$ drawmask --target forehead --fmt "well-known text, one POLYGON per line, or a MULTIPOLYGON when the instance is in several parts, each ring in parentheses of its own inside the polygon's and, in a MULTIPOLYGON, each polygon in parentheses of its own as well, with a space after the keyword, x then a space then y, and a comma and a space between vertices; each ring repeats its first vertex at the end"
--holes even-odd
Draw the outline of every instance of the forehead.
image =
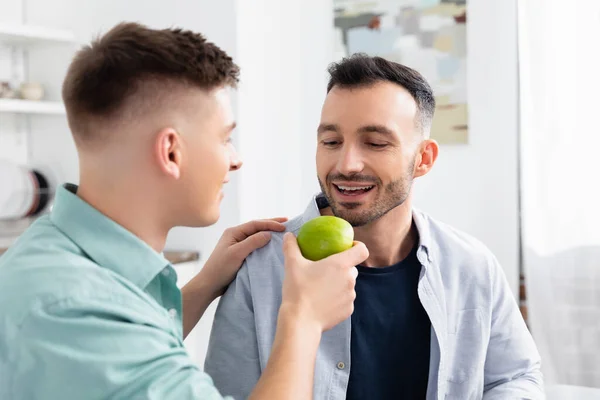
POLYGON ((417 105, 413 98, 407 90, 401 86, 390 82, 381 82, 373 85, 354 88, 348 88, 334 87, 327 95, 321 112, 321 123, 337 124, 344 129, 354 130, 364 125, 374 124, 390 126, 396 126, 399 130, 413 129, 417 112, 417 105))
POLYGON ((230 123, 234 120, 234 115, 231 100, 231 93, 232 89, 229 87, 220 87, 209 92, 214 100, 220 113, 225 120, 226 123, 230 123))

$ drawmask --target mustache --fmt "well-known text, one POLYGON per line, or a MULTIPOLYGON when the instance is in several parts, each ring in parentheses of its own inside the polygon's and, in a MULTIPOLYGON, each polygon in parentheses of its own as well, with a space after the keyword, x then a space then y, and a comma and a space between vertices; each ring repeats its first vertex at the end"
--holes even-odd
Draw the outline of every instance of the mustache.
POLYGON ((347 176, 342 174, 331 174, 326 176, 326 181, 329 183, 335 180, 339 180, 347 182, 362 182, 377 183, 380 181, 377 177, 365 175, 351 175, 347 176))

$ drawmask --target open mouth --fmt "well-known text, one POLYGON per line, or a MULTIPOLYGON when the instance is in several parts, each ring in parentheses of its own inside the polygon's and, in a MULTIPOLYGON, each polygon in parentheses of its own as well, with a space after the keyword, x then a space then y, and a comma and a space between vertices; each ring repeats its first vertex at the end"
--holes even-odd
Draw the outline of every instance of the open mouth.
POLYGON ((370 191, 375 187, 374 185, 358 186, 349 186, 339 185, 333 184, 333 185, 338 192, 346 196, 358 196, 362 194, 364 194, 370 191))

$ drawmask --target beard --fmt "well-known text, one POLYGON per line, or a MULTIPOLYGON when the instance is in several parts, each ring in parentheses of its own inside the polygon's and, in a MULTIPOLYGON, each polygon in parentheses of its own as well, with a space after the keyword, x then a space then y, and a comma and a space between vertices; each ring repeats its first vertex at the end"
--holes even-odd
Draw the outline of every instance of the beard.
POLYGON ((326 176, 325 184, 318 178, 322 192, 326 197, 334 215, 347 221, 354 227, 358 227, 366 225, 380 218, 395 208, 403 204, 409 196, 412 184, 414 178, 412 174, 414 162, 403 177, 389 183, 384 186, 380 179, 376 177, 356 174, 348 176, 340 174, 330 174, 326 176), (371 204, 368 204, 368 208, 364 210, 356 210, 364 203, 356 202, 336 202, 330 191, 334 190, 332 182, 337 180, 353 182, 367 183, 374 186, 373 190, 377 190, 377 195, 371 204))

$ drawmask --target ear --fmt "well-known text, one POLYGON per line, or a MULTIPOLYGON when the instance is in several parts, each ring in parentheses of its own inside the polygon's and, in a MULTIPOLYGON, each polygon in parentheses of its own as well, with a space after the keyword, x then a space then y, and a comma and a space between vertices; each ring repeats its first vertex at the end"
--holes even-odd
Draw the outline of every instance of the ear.
POLYGON ((420 177, 425 175, 432 169, 435 162, 438 156, 439 148, 438 143, 434 140, 428 139, 423 141, 420 145, 416 159, 414 177, 420 177))
POLYGON ((181 139, 177 131, 172 128, 165 128, 158 133, 155 143, 155 154, 160 170, 175 179, 179 179, 181 174, 182 156, 182 144, 181 139))

